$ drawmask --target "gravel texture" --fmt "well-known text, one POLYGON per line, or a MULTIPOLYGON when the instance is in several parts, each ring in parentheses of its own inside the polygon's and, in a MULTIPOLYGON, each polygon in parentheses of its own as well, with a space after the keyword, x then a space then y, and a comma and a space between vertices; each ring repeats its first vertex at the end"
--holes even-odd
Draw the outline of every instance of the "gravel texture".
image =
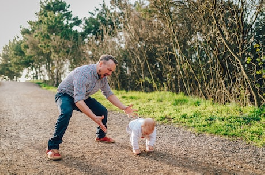
MULTIPOLYGON (((94 141, 96 128, 96 124, 82 113, 75 111, 69 125, 64 137, 64 141, 60 147, 60 151, 63 157, 62 161, 54 161, 48 160, 45 153, 48 139, 52 136, 58 113, 57 107, 54 101, 54 97, 55 93, 41 89, 37 85, 27 82, 23 83, 11 82, 0 82, 0 174, 36 174, 40 175, 45 174, 53 174, 60 175, 73 174, 77 175, 88 174, 120 175, 125 174, 187 174, 195 175, 206 174, 238 174, 242 175, 255 174, 265 174, 265 148, 259 148, 245 143, 239 140, 230 140, 212 135, 200 134, 196 134, 184 128, 167 125, 157 124, 157 140, 154 153, 148 153, 144 152, 139 156, 133 156, 129 140, 129 136, 126 132, 125 128, 131 119, 130 119, 123 113, 109 111, 108 124, 108 135, 117 141, 113 144, 99 143, 94 141)), ((140 140, 140 150, 144 150, 144 140, 140 140)))

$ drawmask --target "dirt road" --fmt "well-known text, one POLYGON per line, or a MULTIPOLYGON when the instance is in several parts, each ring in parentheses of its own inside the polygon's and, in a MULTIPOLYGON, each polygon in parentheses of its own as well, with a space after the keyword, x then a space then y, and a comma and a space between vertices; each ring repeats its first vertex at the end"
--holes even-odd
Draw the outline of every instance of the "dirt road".
MULTIPOLYGON (((15 174, 36 174, 40 175, 53 174, 60 175, 73 174, 77 175, 88 174, 120 175, 125 174, 197 174, 260 174, 265 174, 265 148, 258 148, 244 143, 240 141, 231 141, 223 138, 201 134, 198 135, 184 129, 168 125, 157 125, 157 139, 155 152, 149 154, 143 153, 139 156, 133 156, 129 142, 129 136, 124 129, 131 119, 127 118, 123 113, 109 112, 108 125, 108 135, 112 137, 116 140, 116 144, 110 144, 98 143, 94 141, 95 136, 96 126, 94 122, 83 114, 75 111, 72 118, 69 126, 64 137, 64 141, 60 148, 63 159, 60 161, 51 161, 47 159, 45 153, 47 141, 53 132, 58 113, 56 104, 54 102, 54 93, 49 91, 43 90, 36 85, 31 83, 5 82, 1 82, 0 89, 0 175, 15 174)), ((142 139, 141 144, 141 149, 144 149, 144 142, 142 139)))

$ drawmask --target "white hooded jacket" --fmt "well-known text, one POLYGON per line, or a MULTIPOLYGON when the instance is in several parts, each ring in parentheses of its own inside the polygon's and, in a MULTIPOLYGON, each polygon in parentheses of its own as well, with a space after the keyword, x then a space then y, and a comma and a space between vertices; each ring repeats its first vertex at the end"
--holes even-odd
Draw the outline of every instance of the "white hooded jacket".
POLYGON ((139 138, 145 138, 146 140, 146 146, 151 145, 149 146, 153 146, 155 144, 156 138, 156 126, 154 129, 153 133, 149 135, 142 135, 141 127, 144 121, 144 119, 142 118, 137 118, 139 119, 132 120, 129 124, 126 129, 127 133, 131 134, 130 135, 130 141, 133 148, 133 150, 139 149, 139 138))

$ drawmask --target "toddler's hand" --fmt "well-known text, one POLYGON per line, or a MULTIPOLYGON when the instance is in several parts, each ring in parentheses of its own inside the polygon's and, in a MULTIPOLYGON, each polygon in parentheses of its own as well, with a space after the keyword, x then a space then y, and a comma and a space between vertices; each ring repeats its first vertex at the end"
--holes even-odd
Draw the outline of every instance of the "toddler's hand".
POLYGON ((154 151, 154 150, 153 146, 148 145, 146 148, 147 153, 148 152, 150 152, 154 151))
POLYGON ((141 153, 140 149, 135 149, 137 150, 133 150, 133 152, 135 155, 139 155, 141 153))

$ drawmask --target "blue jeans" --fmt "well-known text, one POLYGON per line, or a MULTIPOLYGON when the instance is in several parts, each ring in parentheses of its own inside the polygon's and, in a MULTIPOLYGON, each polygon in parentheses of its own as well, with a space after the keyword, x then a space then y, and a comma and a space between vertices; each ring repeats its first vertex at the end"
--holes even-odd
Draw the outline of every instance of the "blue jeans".
MULTIPOLYGON (((55 126, 55 131, 53 137, 49 139, 48 144, 48 149, 59 149, 59 145, 60 143, 61 145, 63 136, 69 124, 70 119, 72 116, 73 110, 76 110, 81 112, 77 107, 74 102, 74 101, 73 97, 69 96, 68 94, 58 93, 55 95, 55 101, 57 104, 60 113, 55 126)), ((108 112, 106 108, 101 104, 93 98, 90 97, 84 101, 86 104, 96 116, 100 116, 104 115, 104 120, 103 118, 102 122, 107 128, 107 116, 108 112)), ((105 137, 105 133, 98 125, 96 133, 97 137, 101 138, 105 137)))

